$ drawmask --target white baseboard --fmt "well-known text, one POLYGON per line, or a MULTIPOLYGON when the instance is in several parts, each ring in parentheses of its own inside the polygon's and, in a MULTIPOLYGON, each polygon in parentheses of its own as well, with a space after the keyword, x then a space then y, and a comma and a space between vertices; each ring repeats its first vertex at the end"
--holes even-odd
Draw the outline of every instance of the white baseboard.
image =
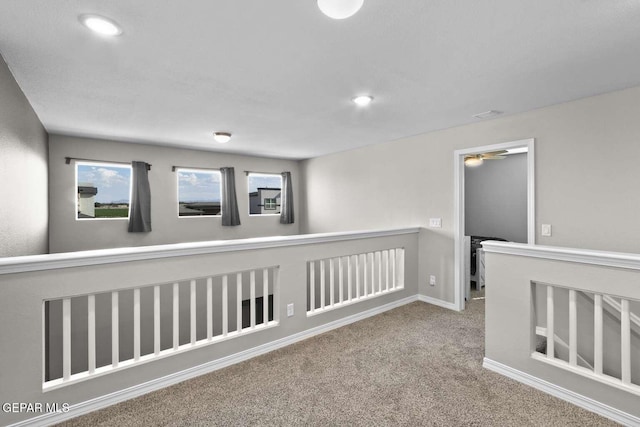
POLYGON ((419 294, 421 295, 418 295, 418 300, 424 302, 451 310, 458 311, 456 306, 455 303, 445 301, 431 297, 423 295, 419 294))
POLYGON ((322 325, 231 355, 160 378, 80 403, 71 405, 68 412, 62 412, 46 414, 10 425, 9 427, 34 427, 47 426, 65 421, 118 403, 209 373, 295 343, 314 336, 367 318, 418 300, 418 296, 414 295, 377 307, 322 325))
POLYGON ((553 396, 569 402, 575 405, 610 419, 626 426, 640 426, 640 418, 617 409, 549 382, 536 377, 487 358, 483 359, 483 367, 490 370, 544 392, 553 396))

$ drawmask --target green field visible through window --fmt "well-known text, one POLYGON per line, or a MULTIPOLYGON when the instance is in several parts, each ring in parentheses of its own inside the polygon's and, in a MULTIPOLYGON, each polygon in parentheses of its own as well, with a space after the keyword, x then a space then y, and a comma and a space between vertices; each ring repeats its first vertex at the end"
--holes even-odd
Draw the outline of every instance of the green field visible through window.
POLYGON ((95 208, 95 218, 111 218, 124 217, 128 217, 129 209, 127 208, 112 208, 106 207, 108 208, 95 208))

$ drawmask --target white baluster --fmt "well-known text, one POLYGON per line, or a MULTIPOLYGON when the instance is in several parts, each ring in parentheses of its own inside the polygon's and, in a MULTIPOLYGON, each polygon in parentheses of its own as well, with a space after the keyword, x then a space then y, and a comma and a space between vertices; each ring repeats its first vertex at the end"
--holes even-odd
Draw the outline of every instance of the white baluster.
POLYGON ((228 333, 228 275, 223 275, 222 280, 222 335, 226 337, 228 333))
POLYGON ((268 290, 269 280, 268 275, 269 271, 266 267, 263 270, 263 322, 265 326, 268 324, 269 314, 269 304, 268 306, 269 298, 269 294, 268 290))
POLYGON ((324 309, 325 307, 325 260, 323 259, 324 260, 320 260, 320 309, 324 309))
POLYGON ((251 329, 255 329, 256 323, 256 291, 255 287, 256 285, 255 274, 255 270, 251 270, 250 273, 250 325, 251 329))
POLYGON ((179 283, 174 283, 173 286, 173 349, 177 350, 179 346, 179 283))
POLYGON ((385 275, 384 273, 385 281, 385 291, 389 291, 389 250, 384 250, 383 253, 383 259, 384 269, 385 275))
POLYGON ((207 334, 207 340, 211 342, 213 335, 213 316, 212 297, 213 289, 212 291, 213 283, 213 278, 208 276, 206 284, 206 300, 207 334))
POLYGON ((280 317, 280 283, 279 266, 273 267, 273 309, 274 311, 273 318, 276 323, 279 323, 280 317))
POLYGON ((353 286, 352 279, 352 256, 348 256, 347 259, 347 283, 348 293, 347 297, 349 302, 353 301, 352 300, 352 284, 353 286))
POLYGON ((390 261, 392 272, 391 270, 392 285, 391 289, 396 289, 397 283, 397 270, 396 251, 397 250, 393 249, 390 252, 391 259, 390 261))
POLYGON ((134 331, 133 335, 134 347, 134 360, 139 361, 141 352, 140 345, 141 336, 140 335, 140 289, 134 289, 134 306, 133 304, 134 312, 134 331))
POLYGON ((334 297, 335 292, 334 290, 335 286, 334 275, 335 277, 334 264, 334 258, 330 258, 329 260, 330 276, 329 284, 330 288, 330 306, 333 307, 334 305, 335 298, 334 297))
POLYGON ((71 301, 68 297, 62 300, 63 314, 63 380, 65 381, 69 380, 71 373, 71 301))
POLYGON ((309 291, 310 301, 310 311, 313 313, 315 310, 315 261, 310 261, 309 264, 309 279, 310 283, 309 287, 310 287, 309 291))
POLYGON ((629 300, 623 299, 621 301, 621 382, 626 385, 631 385, 631 346, 630 323, 630 309, 629 300))
POLYGON ((555 347, 554 316, 554 291, 553 286, 547 285, 547 350, 547 358, 552 359, 554 358, 555 351, 555 347))
POLYGON ((405 252, 404 248, 399 248, 397 249, 398 253, 397 257, 398 269, 397 267, 398 274, 398 278, 397 287, 401 289, 404 288, 404 280, 405 258, 405 252))
POLYGON ((382 293, 382 259, 381 252, 376 250, 375 255, 375 263, 377 267, 378 275, 378 293, 382 293))
POLYGON ((368 254, 362 254, 363 262, 363 298, 366 298, 368 295, 369 269, 370 271, 368 260, 368 254))
POLYGON ((119 296, 118 292, 112 292, 112 365, 114 368, 118 366, 119 360, 119 296))
POLYGON ((238 334, 242 332, 242 273, 237 273, 236 279, 237 291, 237 320, 236 318, 237 325, 236 325, 238 334))
POLYGON ((376 292, 375 275, 376 268, 375 259, 375 253, 372 252, 367 255, 370 269, 370 276, 371 294, 369 295, 373 296, 376 292))
POLYGON ((156 285, 154 288, 154 353, 156 356, 159 355, 161 347, 160 322, 161 319, 160 314, 160 286, 156 285))
POLYGON ((355 255, 355 279, 356 295, 356 299, 360 299, 360 255, 355 255))
POLYGON ((190 283, 190 341, 191 345, 195 345, 197 336, 196 331, 197 324, 196 321, 196 280, 191 280, 190 283))
POLYGON ((594 373, 597 375, 603 375, 603 353, 604 349, 603 306, 603 297, 599 294, 595 294, 594 297, 594 373))
POLYGON ((95 295, 89 295, 88 298, 88 373, 92 375, 95 371, 96 365, 96 342, 95 301, 95 295))
POLYGON ((343 261, 343 257, 339 257, 338 260, 338 273, 339 281, 338 279, 339 293, 339 302, 342 304, 344 300, 344 293, 343 289, 344 285, 343 275, 344 275, 343 261))
POLYGON ((571 289, 569 292, 569 362, 571 366, 577 366, 577 305, 576 303, 577 295, 575 290, 571 289))

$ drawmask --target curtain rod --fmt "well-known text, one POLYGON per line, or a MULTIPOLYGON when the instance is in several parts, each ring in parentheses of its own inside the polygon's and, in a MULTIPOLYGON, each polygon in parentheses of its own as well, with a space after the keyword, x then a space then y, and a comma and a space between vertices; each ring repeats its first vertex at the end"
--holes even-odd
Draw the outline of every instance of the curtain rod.
MULTIPOLYGON (((89 159, 81 158, 69 157, 65 157, 65 163, 70 165, 71 161, 71 160, 80 161, 86 161, 100 163, 106 163, 113 164, 126 165, 130 166, 131 164, 130 163, 122 162, 107 161, 101 160, 89 159)), ((151 164, 147 164, 147 170, 151 170, 151 164)))
POLYGON ((198 170, 203 170, 220 171, 220 168, 209 168, 197 167, 177 166, 173 165, 175 166, 172 166, 172 172, 174 172, 178 169, 198 170))
POLYGON ((249 171, 245 170, 245 175, 254 174, 274 175, 281 175, 281 173, 279 172, 265 172, 253 171, 249 171))

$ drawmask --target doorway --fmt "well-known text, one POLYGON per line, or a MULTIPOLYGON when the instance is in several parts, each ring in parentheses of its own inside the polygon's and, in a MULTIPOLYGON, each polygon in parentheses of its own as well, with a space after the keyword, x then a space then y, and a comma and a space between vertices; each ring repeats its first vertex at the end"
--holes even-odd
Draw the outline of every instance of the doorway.
POLYGON ((526 148, 527 158, 527 244, 535 244, 535 195, 534 158, 534 138, 527 139, 454 151, 454 256, 454 303, 456 310, 465 310, 465 292, 466 288, 465 277, 465 168, 464 162, 466 157, 491 152, 526 148))

